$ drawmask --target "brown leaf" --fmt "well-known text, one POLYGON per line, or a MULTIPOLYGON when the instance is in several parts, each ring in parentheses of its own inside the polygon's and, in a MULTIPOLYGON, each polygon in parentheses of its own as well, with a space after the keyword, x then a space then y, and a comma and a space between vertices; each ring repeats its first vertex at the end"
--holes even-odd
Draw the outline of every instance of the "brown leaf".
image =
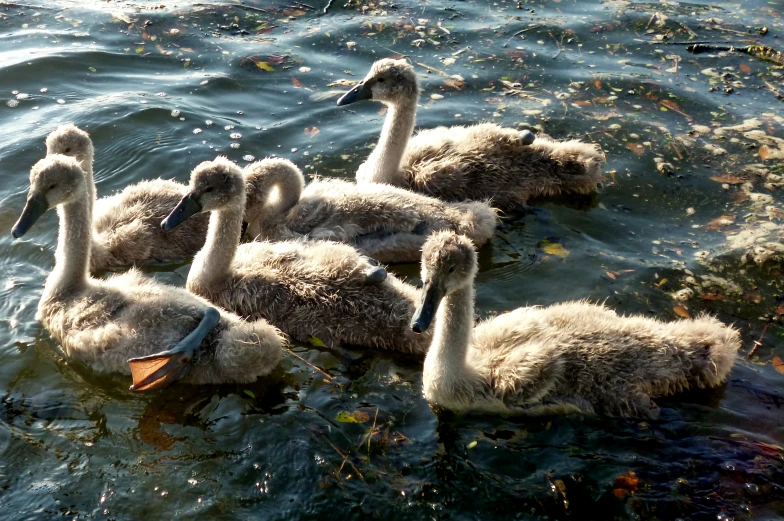
POLYGON ((680 305, 677 305, 673 307, 673 311, 679 316, 685 318, 691 318, 689 311, 684 307, 680 305))
POLYGON ((764 145, 759 148, 758 153, 759 155, 762 160, 767 160, 771 153, 771 149, 766 145, 764 145))
POLYGON ((750 74, 751 72, 751 68, 746 64, 741 64, 739 67, 742 72, 746 74, 750 74))
POLYGON ((776 314, 780 315, 784 314, 784 303, 782 303, 775 309, 776 314))
POLYGON ((458 90, 462 90, 465 84, 465 80, 461 78, 450 77, 444 79, 445 86, 458 90))
POLYGON ((300 88, 302 87, 302 83, 296 78, 292 76, 291 79, 292 83, 295 88, 300 88))
POLYGON ((775 370, 781 374, 784 374, 784 361, 782 361, 778 356, 773 358, 772 363, 773 366, 775 370))
POLYGON ((717 230, 722 227, 730 225, 734 223, 735 217, 730 215, 723 215, 709 222, 707 226, 708 229, 717 230))
POLYGON ((680 111, 680 107, 674 102, 670 100, 660 100, 660 104, 668 108, 676 111, 680 111))
POLYGON ((613 272, 607 271, 605 273, 610 279, 615 280, 616 280, 617 277, 616 276, 613 272))
POLYGON ((708 293, 704 294, 700 297, 701 299, 710 301, 717 300, 724 300, 725 296, 720 294, 712 293, 708 293))
POLYGON ((617 488, 613 490, 615 497, 619 499, 623 497, 628 493, 627 490, 621 488, 617 488))
POLYGON ((576 100, 573 102, 579 106, 591 106, 594 104, 590 101, 586 100, 576 100))
POLYGON ((644 155, 645 151, 645 149, 641 144, 628 142, 625 147, 636 154, 636 155, 640 156, 644 155))
POLYGON ((742 295, 748 301, 755 304, 759 304, 762 300, 762 296, 759 290, 755 289, 747 292, 742 295))
POLYGON ((639 485, 639 479, 633 471, 628 471, 627 473, 616 476, 615 483, 616 490, 620 489, 625 490, 633 494, 637 489, 639 485))
POLYGON ((596 89, 601 89, 602 87, 602 83, 599 79, 595 79, 593 84, 596 89))
POLYGON ((740 177, 731 175, 720 175, 718 176, 711 176, 710 179, 717 182, 721 183, 732 184, 739 184, 744 182, 747 180, 740 177))
POLYGON ((317 134, 320 132, 319 128, 315 126, 310 126, 312 127, 307 127, 304 129, 304 133, 310 138, 312 138, 317 134))

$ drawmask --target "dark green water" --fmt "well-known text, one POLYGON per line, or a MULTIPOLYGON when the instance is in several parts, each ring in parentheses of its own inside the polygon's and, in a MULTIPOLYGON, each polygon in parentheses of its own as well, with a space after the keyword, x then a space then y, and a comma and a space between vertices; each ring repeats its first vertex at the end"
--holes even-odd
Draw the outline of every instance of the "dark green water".
MULTIPOLYGON (((321 0, 248 4, 267 12, 229 5, 184 2, 47 2, 0 5, 0 228, 9 230, 23 205, 29 168, 44 154, 44 137, 60 123, 73 122, 89 131, 95 141, 97 190, 104 196, 140 179, 160 176, 186 180, 191 167, 220 153, 242 163, 274 154, 290 158, 308 172, 350 177, 379 132, 383 117, 375 104, 336 108, 332 81, 361 78, 375 58, 404 54, 417 64, 424 90, 417 124, 423 127, 493 120, 508 126, 529 125, 559 138, 575 137, 599 143, 608 154, 607 182, 595 198, 537 202, 532 212, 515 216, 482 252, 477 291, 478 310, 486 315, 520 306, 583 298, 602 301, 618 311, 678 320, 672 293, 689 286, 698 291, 681 304, 692 315, 707 310, 743 330, 744 350, 725 388, 662 400, 663 414, 657 422, 570 417, 530 420, 435 417, 421 395, 420 360, 363 351, 331 351, 297 345, 296 354, 335 376, 335 384, 291 356, 273 377, 247 386, 204 387, 176 386, 158 393, 132 394, 127 377, 98 375, 65 359, 33 316, 41 288, 53 262, 57 215, 50 211, 22 241, 1 235, 2 307, 0 337, 0 518, 5 519, 595 519, 780 519, 784 514, 784 378, 771 361, 784 355, 784 327, 772 320, 754 357, 745 358, 784 296, 780 263, 745 265, 725 245, 725 237, 759 221, 781 222, 769 207, 782 208, 782 196, 758 168, 782 174, 781 162, 768 154, 784 136, 783 106, 772 90, 784 91, 783 70, 749 55, 688 55, 684 46, 648 44, 666 33, 674 41, 703 40, 784 47, 784 5, 774 0, 698 3, 557 0, 529 2, 416 2, 338 2, 325 17, 321 0), (337 421, 342 412, 360 411, 361 424, 337 421), (715 131, 757 117, 752 129, 715 131), (694 254, 711 251, 707 267, 694 254), (656 157, 673 168, 656 169, 656 157), (723 214, 730 223, 709 224, 723 214)), ((149 270, 162 281, 182 286, 188 266, 149 270)), ((416 281, 417 266, 396 266, 395 271, 416 281)))

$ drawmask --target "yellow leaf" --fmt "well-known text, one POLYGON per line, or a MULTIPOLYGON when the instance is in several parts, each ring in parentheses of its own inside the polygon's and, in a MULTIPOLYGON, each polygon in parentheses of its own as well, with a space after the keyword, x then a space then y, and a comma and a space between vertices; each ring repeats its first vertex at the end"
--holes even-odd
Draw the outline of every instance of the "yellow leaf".
POLYGON ((356 410, 352 412, 342 411, 337 414, 335 420, 342 423, 363 423, 369 421, 370 418, 368 413, 361 411, 356 410))
POLYGON ((668 281, 668 279, 667 278, 663 278, 657 285, 659 287, 664 286, 668 281))
POLYGON ((472 440, 467 446, 467 449, 472 449, 477 446, 478 442, 476 440, 472 440))
POLYGON ((566 258, 571 252, 561 244, 548 241, 544 240, 541 244, 541 249, 546 253, 551 255, 555 255, 562 258, 566 258))
POLYGON ((137 54, 140 53, 142 53, 144 51, 144 47, 142 46, 138 47, 137 47, 135 51, 137 54))
POLYGON ((680 305, 677 305, 673 307, 673 311, 679 316, 685 318, 690 318, 690 316, 689 312, 685 307, 680 305))
POLYGON ((776 371, 780 373, 780 374, 784 374, 784 361, 783 361, 778 357, 774 357, 772 361, 772 364, 776 371))
POLYGON ((312 335, 307 338, 308 342, 312 345, 316 347, 322 347, 327 348, 328 346, 319 338, 316 336, 312 335))
POLYGON ((312 127, 307 127, 304 129, 304 133, 310 138, 314 137, 314 136, 320 132, 319 128, 314 126, 310 126, 312 127))
POLYGON ((255 62, 257 67, 263 70, 272 72, 276 69, 268 63, 263 61, 257 61, 259 62, 255 62))

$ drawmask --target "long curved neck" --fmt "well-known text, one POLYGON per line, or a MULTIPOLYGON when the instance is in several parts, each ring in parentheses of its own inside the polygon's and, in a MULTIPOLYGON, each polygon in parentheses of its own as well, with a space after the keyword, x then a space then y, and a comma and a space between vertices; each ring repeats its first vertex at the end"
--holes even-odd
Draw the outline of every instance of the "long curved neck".
POLYGON ((245 207, 245 219, 248 224, 248 234, 252 237, 260 236, 266 238, 276 238, 266 236, 265 232, 271 232, 283 214, 298 204, 302 194, 304 185, 304 180, 300 172, 282 168, 278 168, 264 173, 263 178, 249 178, 246 183, 248 192, 245 207), (277 187, 277 193, 273 198, 272 191, 277 187))
POLYGON ((87 189, 89 196, 89 205, 90 213, 92 216, 97 196, 96 184, 95 186, 93 165, 94 161, 94 155, 90 153, 79 163, 86 175, 85 178, 87 189))
POLYGON ((443 389, 453 388, 449 381, 462 381, 466 372, 466 359, 469 347, 472 341, 474 310, 474 295, 473 286, 469 284, 462 288, 454 291, 444 297, 435 317, 435 330, 432 342, 424 363, 424 381, 431 382, 436 387, 443 389))
POLYGON ((210 219, 206 241, 203 247, 194 258, 187 280, 187 287, 197 293, 222 283, 229 274, 239 243, 240 235, 242 231, 244 196, 243 201, 237 202, 219 210, 213 211, 210 219))
POLYGON ((398 185, 404 184, 400 169, 403 156, 405 152, 414 129, 416 113, 416 98, 399 103, 389 105, 387 115, 382 130, 379 141, 363 167, 365 169, 364 176, 365 181, 398 185))
POLYGON ((88 270, 92 241, 92 219, 90 213, 89 199, 86 194, 84 198, 62 205, 58 206, 59 224, 58 244, 55 254, 55 266, 46 283, 45 290, 45 295, 50 298, 67 291, 72 291, 86 285, 88 278, 88 270))

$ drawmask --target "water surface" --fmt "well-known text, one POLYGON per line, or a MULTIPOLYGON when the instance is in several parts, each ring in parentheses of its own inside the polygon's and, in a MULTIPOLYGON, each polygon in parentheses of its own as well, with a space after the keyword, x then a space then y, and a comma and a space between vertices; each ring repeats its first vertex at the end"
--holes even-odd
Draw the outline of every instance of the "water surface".
MULTIPOLYGON (((608 155, 606 181, 596 197, 537 201, 530 212, 513 216, 480 254, 476 307, 483 317, 524 305, 584 298, 604 302, 618 311, 678 320, 678 313, 711 313, 743 330, 744 350, 725 388, 661 400, 662 418, 649 422, 568 417, 531 420, 435 416, 421 395, 421 361, 396 355, 295 345, 295 354, 336 377, 333 384, 300 360, 290 356, 272 377, 244 386, 196 387, 180 385, 159 393, 131 394, 127 377, 99 375, 65 359, 33 316, 43 283, 53 263, 57 216, 50 211, 22 241, 0 235, 2 281, 0 345, 0 503, 3 519, 324 519, 329 518, 422 519, 776 519, 784 515, 783 403, 784 330, 776 319, 781 289, 781 263, 746 264, 726 245, 727 237, 759 222, 780 222, 781 192, 772 176, 784 173, 775 155, 784 136, 781 112, 782 70, 747 54, 693 54, 662 41, 756 42, 782 49, 782 5, 764 0, 704 3, 551 0, 545 1, 339 2, 324 16, 322 0, 302 3, 120 2, 0 3, 0 228, 10 230, 24 203, 29 167, 45 153, 44 137, 61 123, 73 122, 90 132, 96 144, 96 179, 102 196, 142 179, 161 176, 185 181, 192 167, 221 153, 242 164, 273 154, 292 159, 309 174, 350 177, 375 141, 384 117, 376 103, 335 107, 341 80, 357 81, 378 57, 406 56, 415 64, 423 89, 418 118, 420 127, 488 121, 598 143, 608 155), (685 287, 695 294, 682 302, 672 296, 685 287), (746 356, 765 330, 761 345, 748 361, 746 356), (745 124, 747 129, 715 130, 745 124)), ((183 286, 187 265, 148 269, 160 281, 183 286)), ((418 267, 408 264, 393 269, 416 284, 418 267)))

